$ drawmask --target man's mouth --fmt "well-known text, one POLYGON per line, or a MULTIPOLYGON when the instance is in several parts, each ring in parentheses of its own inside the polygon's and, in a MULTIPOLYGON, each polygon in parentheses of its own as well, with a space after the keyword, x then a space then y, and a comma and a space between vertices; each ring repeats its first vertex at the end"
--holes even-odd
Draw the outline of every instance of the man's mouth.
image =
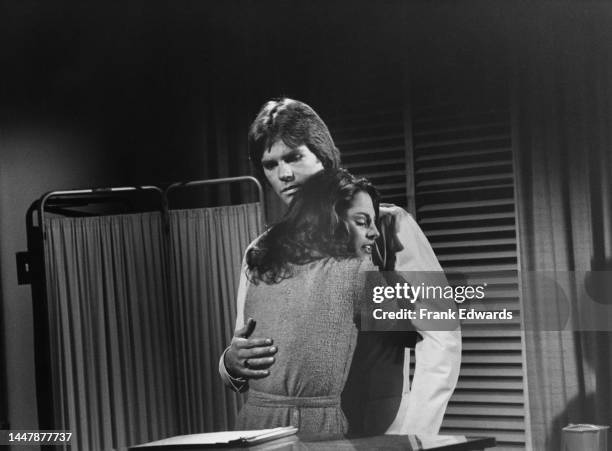
POLYGON ((292 185, 290 186, 285 188, 281 190, 281 193, 286 196, 291 196, 295 194, 299 189, 300 188, 299 185, 292 185))
POLYGON ((373 244, 367 244, 362 246, 363 251, 368 254, 372 254, 373 250, 373 244))

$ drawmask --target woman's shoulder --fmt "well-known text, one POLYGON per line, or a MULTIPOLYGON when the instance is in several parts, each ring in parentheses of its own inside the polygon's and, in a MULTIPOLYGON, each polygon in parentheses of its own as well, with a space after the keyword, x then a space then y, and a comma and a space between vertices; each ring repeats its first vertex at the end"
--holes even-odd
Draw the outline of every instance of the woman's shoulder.
POLYGON ((329 273, 333 272, 348 273, 350 272, 355 273, 366 271, 372 271, 377 270, 376 266, 372 263, 371 259, 367 258, 349 257, 350 258, 327 257, 323 257, 307 264, 296 266, 299 270, 310 271, 324 271, 329 273))
POLYGON ((263 232, 252 241, 250 243, 247 247, 245 252, 248 252, 250 249, 255 248, 257 247, 260 242, 266 235, 268 231, 269 230, 267 230, 263 232))

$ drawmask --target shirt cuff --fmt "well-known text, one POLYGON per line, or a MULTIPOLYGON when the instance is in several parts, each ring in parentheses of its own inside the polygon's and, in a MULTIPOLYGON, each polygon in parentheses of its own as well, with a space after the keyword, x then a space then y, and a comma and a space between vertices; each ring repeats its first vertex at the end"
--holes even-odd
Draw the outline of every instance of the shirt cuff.
POLYGON ((230 375, 224 363, 225 355, 229 348, 229 347, 225 349, 220 358, 219 365, 219 371, 224 381, 235 391, 241 393, 248 389, 248 380, 241 377, 237 378, 230 375))

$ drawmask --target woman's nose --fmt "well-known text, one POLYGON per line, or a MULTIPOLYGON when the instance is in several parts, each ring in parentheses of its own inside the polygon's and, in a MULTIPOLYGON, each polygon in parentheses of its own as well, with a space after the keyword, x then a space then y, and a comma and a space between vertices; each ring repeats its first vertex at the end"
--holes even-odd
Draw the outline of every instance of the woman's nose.
POLYGON ((375 224, 372 224, 369 229, 367 233, 367 238, 373 240, 377 239, 380 235, 380 234, 375 224))

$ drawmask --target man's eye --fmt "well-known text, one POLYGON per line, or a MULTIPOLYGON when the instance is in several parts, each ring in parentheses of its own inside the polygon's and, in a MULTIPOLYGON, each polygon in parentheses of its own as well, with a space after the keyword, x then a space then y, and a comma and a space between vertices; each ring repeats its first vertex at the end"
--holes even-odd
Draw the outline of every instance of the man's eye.
POLYGON ((268 170, 272 170, 276 165, 276 163, 274 162, 264 162, 262 165, 264 169, 268 170))
POLYGON ((300 154, 294 154, 290 156, 287 159, 288 162, 293 162, 298 161, 302 159, 302 155, 300 154))

